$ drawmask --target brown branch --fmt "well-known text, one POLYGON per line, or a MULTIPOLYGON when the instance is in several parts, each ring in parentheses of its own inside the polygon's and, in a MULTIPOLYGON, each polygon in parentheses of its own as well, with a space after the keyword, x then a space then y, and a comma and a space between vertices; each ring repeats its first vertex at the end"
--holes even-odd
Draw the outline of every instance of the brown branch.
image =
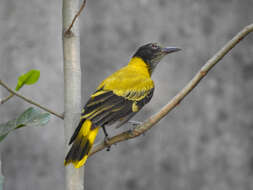
POLYGON ((246 36, 251 32, 253 31, 253 24, 247 26, 242 30, 231 40, 217 52, 214 56, 209 59, 206 63, 197 73, 193 78, 180 92, 157 113, 152 116, 148 119, 142 124, 137 126, 132 130, 129 130, 115 136, 111 138, 105 142, 101 142, 94 146, 90 154, 91 155, 95 154, 97 152, 102 150, 108 146, 110 146, 119 142, 134 138, 142 134, 148 130, 161 120, 164 117, 184 99, 186 95, 188 95, 196 86, 219 61, 237 44, 246 36))
POLYGON ((74 17, 71 23, 67 29, 64 33, 64 35, 69 36, 71 34, 71 30, 76 20, 80 15, 86 4, 86 0, 83 0, 83 2, 79 10, 74 17))
POLYGON ((11 94, 16 96, 31 104, 32 104, 50 113, 62 119, 64 119, 64 116, 53 111, 33 101, 17 93, 8 87, 4 82, 0 80, 0 85, 2 86, 11 93, 11 94))
POLYGON ((10 94, 10 95, 6 97, 1 100, 0 99, 0 104, 4 104, 6 102, 14 96, 14 94, 10 94))

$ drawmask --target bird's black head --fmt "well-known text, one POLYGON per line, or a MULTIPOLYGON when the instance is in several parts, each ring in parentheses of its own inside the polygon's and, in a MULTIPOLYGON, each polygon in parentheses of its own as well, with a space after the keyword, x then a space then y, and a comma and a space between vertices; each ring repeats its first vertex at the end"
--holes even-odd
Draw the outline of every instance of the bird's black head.
POLYGON ((176 52, 181 50, 181 49, 174 47, 163 47, 161 46, 157 43, 149 43, 147 44, 142 46, 137 50, 133 56, 134 57, 138 57, 142 59, 148 66, 150 73, 152 73, 155 68, 162 58, 166 55, 170 53, 176 52))

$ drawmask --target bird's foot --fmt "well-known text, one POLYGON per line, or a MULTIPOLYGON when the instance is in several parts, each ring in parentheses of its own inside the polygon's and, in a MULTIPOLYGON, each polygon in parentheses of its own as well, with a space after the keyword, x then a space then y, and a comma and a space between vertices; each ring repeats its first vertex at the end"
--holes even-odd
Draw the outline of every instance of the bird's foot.
POLYGON ((134 126, 137 126, 143 124, 143 122, 130 120, 130 121, 127 122, 134 126))
POLYGON ((109 135, 105 136, 104 141, 104 143, 107 147, 107 149, 105 150, 110 151, 111 146, 109 144, 109 140, 108 136, 109 135))
POLYGON ((110 147, 111 147, 108 142, 109 142, 109 140, 108 136, 109 136, 107 132, 105 127, 103 125, 102 128, 105 136, 104 139, 104 143, 107 147, 107 149, 105 150, 110 151, 110 147))
MULTIPOLYGON (((136 130, 136 127, 143 124, 145 122, 135 121, 128 121, 128 124, 129 122, 132 126, 131 128, 130 126, 129 132, 133 134, 134 133, 136 133, 135 128, 136 130)), ((142 132, 142 135, 145 136, 145 132, 142 132)))

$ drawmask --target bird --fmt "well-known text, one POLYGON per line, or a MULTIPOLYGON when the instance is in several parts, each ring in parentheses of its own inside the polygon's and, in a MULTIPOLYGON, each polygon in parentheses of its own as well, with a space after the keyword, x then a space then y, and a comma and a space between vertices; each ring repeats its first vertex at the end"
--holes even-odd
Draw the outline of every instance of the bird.
POLYGON ((153 95, 155 87, 154 82, 151 78, 151 76, 158 64, 165 55, 182 50, 176 47, 164 47, 155 42, 146 44, 138 48, 136 52, 135 52, 127 65, 112 74, 100 83, 94 93, 92 94, 82 110, 79 123, 70 139, 69 144, 71 147, 65 158, 64 165, 73 164, 75 168, 79 168, 85 164, 95 140, 98 132, 102 128, 106 138, 108 135, 106 127, 116 123, 116 127, 120 127, 127 122, 147 104, 151 99, 153 95))

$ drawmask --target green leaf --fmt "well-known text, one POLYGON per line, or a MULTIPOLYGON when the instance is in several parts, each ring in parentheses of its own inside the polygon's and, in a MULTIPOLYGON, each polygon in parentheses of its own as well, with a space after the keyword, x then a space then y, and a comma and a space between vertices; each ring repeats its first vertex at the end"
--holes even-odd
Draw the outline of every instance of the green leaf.
POLYGON ((41 126, 45 125, 49 122, 50 116, 50 114, 48 113, 40 113, 42 112, 38 109, 30 107, 21 114, 18 118, 7 122, 8 123, 0 124, 0 142, 12 131, 19 128, 27 126, 41 126))
POLYGON ((1 135, 0 138, 0 143, 5 137, 9 134, 4 134, 6 135, 1 135))
POLYGON ((30 70, 30 71, 20 76, 19 76, 16 88, 15 90, 17 91, 26 84, 26 85, 30 85, 36 83, 38 80, 40 76, 40 71, 38 70, 30 70))
POLYGON ((16 119, 12 120, 7 122, 8 123, 0 124, 0 137, 1 137, 0 139, 2 140, 7 136, 9 132, 15 129, 16 125, 16 119))
POLYGON ((40 111, 39 110, 32 107, 29 108, 20 115, 16 120, 16 122, 17 120, 16 125, 19 127, 25 123, 28 123, 32 118, 40 113, 40 111))

